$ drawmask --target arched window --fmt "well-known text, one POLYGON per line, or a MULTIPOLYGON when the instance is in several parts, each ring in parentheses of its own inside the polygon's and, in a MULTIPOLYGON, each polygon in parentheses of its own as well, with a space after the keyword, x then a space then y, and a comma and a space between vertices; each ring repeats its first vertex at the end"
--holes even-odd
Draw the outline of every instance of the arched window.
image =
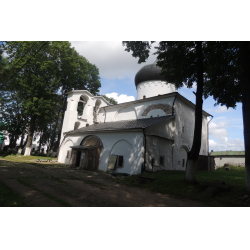
POLYGON ((98 137, 94 136, 89 136, 85 138, 84 139, 81 143, 82 146, 88 146, 99 147, 97 148, 102 147, 102 143, 100 139, 98 137))
POLYGON ((85 96, 81 96, 79 101, 78 102, 77 112, 77 116, 81 116, 83 115, 83 111, 86 104, 88 100, 89 99, 85 96))

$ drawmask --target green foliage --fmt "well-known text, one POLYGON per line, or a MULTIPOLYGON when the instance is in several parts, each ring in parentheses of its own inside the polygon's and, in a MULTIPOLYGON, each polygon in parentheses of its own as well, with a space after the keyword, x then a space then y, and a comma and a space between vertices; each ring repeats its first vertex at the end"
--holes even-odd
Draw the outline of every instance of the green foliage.
MULTIPOLYGON (((67 97, 65 94, 73 89, 77 90, 81 89, 90 91, 94 95, 98 93, 98 89, 101 87, 98 68, 76 52, 69 42, 9 42, 4 42, 0 44, 0 52, 5 51, 7 55, 0 84, 0 96, 1 96, 3 120, 9 126, 4 129, 9 131, 13 146, 20 135, 29 131, 29 144, 34 131, 40 131, 41 135, 40 146, 50 139, 50 148, 57 147, 59 143, 64 112, 66 108, 66 101, 67 97)), ((0 65, 4 61, 0 57, 0 65)))
POLYGON ((17 154, 17 151, 14 149, 5 149, 7 150, 0 151, 0 155, 1 157, 5 157, 10 155, 13 156, 17 154))
POLYGON ((226 105, 224 106, 235 108, 237 103, 242 101, 242 92, 240 84, 241 73, 239 55, 240 42, 208 42, 206 50, 207 51, 206 68, 206 79, 204 89, 204 94, 206 99, 209 96, 213 96, 214 100, 216 101, 216 105, 226 105))
POLYGON ((129 41, 125 41, 121 43, 123 44, 121 45, 126 46, 125 51, 130 52, 132 51, 132 56, 136 58, 139 57, 138 63, 141 64, 139 63, 145 62, 148 57, 149 57, 151 46, 154 42, 154 41, 149 42, 147 41, 136 41, 138 42, 132 41, 134 42, 129 41))
POLYGON ((110 98, 105 95, 100 95, 102 96, 111 104, 115 105, 119 103, 113 98, 112 97, 110 98))

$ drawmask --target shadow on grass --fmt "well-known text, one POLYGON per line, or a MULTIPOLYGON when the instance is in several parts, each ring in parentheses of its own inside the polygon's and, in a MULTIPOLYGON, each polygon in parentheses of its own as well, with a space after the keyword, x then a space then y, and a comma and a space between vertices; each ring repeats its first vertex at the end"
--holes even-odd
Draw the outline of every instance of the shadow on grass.
POLYGON ((245 186, 245 170, 243 168, 235 170, 230 171, 222 170, 209 172, 205 171, 197 171, 196 174, 197 183, 191 184, 185 182, 185 171, 161 171, 154 173, 143 173, 142 175, 125 177, 117 179, 114 179, 115 182, 131 186, 145 189, 154 192, 158 193, 171 195, 172 197, 189 199, 199 201, 203 203, 207 206, 243 206, 243 203, 239 201, 238 197, 246 195, 245 186), (230 186, 230 191, 226 192, 218 192, 214 197, 210 197, 208 193, 204 191, 204 189, 201 184, 205 182, 211 183, 218 180, 225 181, 225 184, 230 186), (138 176, 143 176, 148 177, 155 178, 154 181, 143 184, 137 181, 138 176))
POLYGON ((11 190, 7 185, 0 181, 0 206, 3 207, 27 207, 27 205, 21 196, 17 195, 19 194, 11 190))

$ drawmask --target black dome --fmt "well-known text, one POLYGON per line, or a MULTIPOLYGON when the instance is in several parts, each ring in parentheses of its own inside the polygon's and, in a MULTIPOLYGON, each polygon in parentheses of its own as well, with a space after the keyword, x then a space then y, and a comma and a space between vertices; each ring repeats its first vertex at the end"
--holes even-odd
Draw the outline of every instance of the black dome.
POLYGON ((165 81, 164 77, 160 75, 161 71, 161 68, 157 66, 156 65, 157 62, 154 62, 154 63, 143 66, 137 73, 135 77, 135 83, 136 87, 139 83, 146 81, 155 80, 160 80, 165 81))

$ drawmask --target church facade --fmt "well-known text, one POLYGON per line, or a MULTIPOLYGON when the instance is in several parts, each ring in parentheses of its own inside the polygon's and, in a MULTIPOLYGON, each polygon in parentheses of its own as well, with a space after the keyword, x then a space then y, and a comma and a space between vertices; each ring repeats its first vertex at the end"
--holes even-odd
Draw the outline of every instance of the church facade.
MULTIPOLYGON (((59 162, 81 169, 96 170, 107 171, 107 170, 130 174, 139 174, 145 170, 150 171, 155 171, 164 169, 169 170, 186 170, 187 153, 191 148, 193 140, 194 128, 195 105, 177 92, 173 84, 167 83, 160 75, 161 69, 155 63, 144 66, 138 71, 135 77, 135 83, 137 90, 137 100, 115 105, 110 105, 102 96, 94 96, 86 90, 74 90, 68 93, 68 100, 63 123, 62 133, 58 158, 59 162)), ((207 117, 211 115, 203 110, 202 133, 202 137, 200 155, 208 155, 208 140, 207 117)))

